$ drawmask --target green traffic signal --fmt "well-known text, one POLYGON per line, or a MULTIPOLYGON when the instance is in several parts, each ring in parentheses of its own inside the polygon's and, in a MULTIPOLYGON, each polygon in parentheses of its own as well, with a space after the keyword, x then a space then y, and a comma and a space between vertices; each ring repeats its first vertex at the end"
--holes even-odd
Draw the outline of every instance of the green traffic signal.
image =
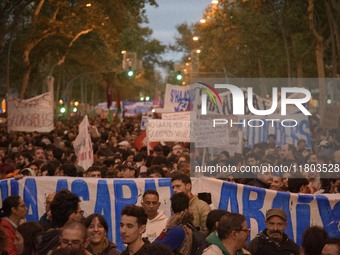
POLYGON ((129 70, 127 73, 128 76, 131 77, 134 75, 134 71, 133 70, 129 70))
POLYGON ((183 78, 183 76, 181 72, 177 72, 176 77, 176 78, 177 81, 181 81, 183 78))

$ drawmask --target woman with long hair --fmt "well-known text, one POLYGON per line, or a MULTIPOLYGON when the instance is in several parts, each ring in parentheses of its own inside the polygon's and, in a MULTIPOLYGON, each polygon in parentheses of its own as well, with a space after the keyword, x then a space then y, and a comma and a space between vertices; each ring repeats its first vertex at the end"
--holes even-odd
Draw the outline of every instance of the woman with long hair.
POLYGON ((108 225, 105 219, 102 215, 98 214, 91 214, 86 218, 85 223, 87 230, 88 237, 90 241, 90 243, 87 248, 87 251, 94 255, 118 255, 121 253, 116 249, 117 245, 109 241, 107 237, 108 229, 108 225))
POLYGON ((0 225, 2 226, 5 233, 7 237, 7 240, 5 248, 9 255, 17 255, 17 251, 15 245, 16 234, 16 230, 21 220, 25 219, 27 210, 27 208, 23 200, 20 196, 8 196, 3 202, 3 206, 0 212, 0 225))

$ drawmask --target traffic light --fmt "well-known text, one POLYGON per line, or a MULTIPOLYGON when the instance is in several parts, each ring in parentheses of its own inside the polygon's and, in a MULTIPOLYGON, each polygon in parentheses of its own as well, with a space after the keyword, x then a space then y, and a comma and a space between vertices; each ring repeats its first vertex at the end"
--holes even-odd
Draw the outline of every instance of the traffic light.
POLYGON ((127 71, 126 69, 126 75, 128 79, 133 79, 135 77, 136 73, 136 71, 132 69, 128 69, 127 71))
POLYGON ((182 73, 183 72, 180 71, 176 72, 175 77, 177 81, 182 81, 183 77, 182 73))
POLYGON ((78 110, 79 102, 77 101, 76 100, 73 104, 73 105, 74 106, 72 110, 75 114, 78 110))
POLYGON ((63 100, 61 98, 58 102, 59 104, 58 108, 60 113, 63 114, 66 112, 66 108, 63 100))

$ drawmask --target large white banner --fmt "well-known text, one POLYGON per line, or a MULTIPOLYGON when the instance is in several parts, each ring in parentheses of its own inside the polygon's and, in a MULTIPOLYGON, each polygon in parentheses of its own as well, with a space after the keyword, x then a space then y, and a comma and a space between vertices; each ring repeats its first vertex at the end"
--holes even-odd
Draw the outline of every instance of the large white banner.
POLYGON ((78 165, 83 167, 85 171, 90 167, 92 166, 93 162, 93 151, 91 137, 89 133, 89 124, 88 117, 86 114, 84 118, 82 121, 79 126, 79 131, 78 135, 73 143, 74 150, 77 157, 78 163, 78 165))
MULTIPOLYGON (((157 190, 160 196, 161 208, 169 217, 170 213, 170 198, 173 192, 170 178, 148 179, 107 179, 60 177, 31 177, 18 180, 13 179, 0 181, 1 202, 9 195, 20 195, 28 208, 26 217, 28 221, 38 221, 45 211, 45 195, 63 189, 67 189, 81 197, 81 207, 85 212, 85 217, 93 213, 103 214, 108 223, 109 228, 108 235, 109 239, 117 243, 119 248, 123 249, 122 239, 119 233, 119 226, 121 218, 121 211, 124 206, 136 204, 140 205, 142 194, 148 189, 157 190)), ((340 198, 338 194, 313 195, 294 194, 287 192, 278 192, 249 186, 234 184, 211 178, 203 177, 201 178, 192 178, 194 195, 200 192, 210 192, 214 208, 227 210, 234 213, 240 213, 246 216, 248 224, 251 229, 251 238, 254 238, 257 233, 265 228, 265 214, 268 209, 276 207, 284 210, 287 215, 288 225, 285 232, 300 245, 304 230, 311 225, 316 225, 324 227, 331 237, 340 237, 340 198)))
POLYGON ((13 131, 36 132, 51 132, 54 128, 54 111, 53 107, 54 103, 53 97, 53 93, 48 92, 41 95, 25 100, 21 100, 17 98, 10 96, 7 98, 8 108, 8 132, 13 131))
POLYGON ((190 142, 190 121, 174 120, 149 119, 148 120, 146 126, 146 130, 148 141, 171 141, 190 142))
POLYGON ((306 148, 311 148, 312 144, 310 133, 308 116, 306 116, 303 114, 294 114, 289 116, 273 115, 261 117, 253 115, 247 115, 238 118, 238 125, 241 130, 243 130, 243 134, 246 141, 246 146, 251 147, 257 143, 263 142, 267 142, 268 136, 270 134, 274 134, 276 137, 276 145, 281 146, 287 143, 291 144, 296 146, 299 139, 306 139, 306 148))

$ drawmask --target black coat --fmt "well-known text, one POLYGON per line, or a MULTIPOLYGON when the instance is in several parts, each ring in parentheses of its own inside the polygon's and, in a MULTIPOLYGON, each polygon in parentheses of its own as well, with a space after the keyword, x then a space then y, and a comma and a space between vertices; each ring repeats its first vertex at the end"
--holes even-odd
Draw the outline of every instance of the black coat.
POLYGON ((266 230, 265 230, 260 233, 250 242, 246 248, 252 255, 299 255, 299 247, 294 241, 290 240, 286 234, 284 234, 283 239, 284 240, 280 243, 268 237, 266 230))

